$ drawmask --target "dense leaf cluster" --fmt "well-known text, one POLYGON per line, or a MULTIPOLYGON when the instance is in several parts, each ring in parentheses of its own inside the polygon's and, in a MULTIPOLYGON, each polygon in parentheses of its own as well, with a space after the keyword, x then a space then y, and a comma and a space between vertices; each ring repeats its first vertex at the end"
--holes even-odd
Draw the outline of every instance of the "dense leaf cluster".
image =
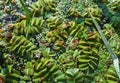
MULTIPOLYGON (((102 0, 43 0, 25 0, 26 3, 22 4, 17 0, 4 0, 0 6, 0 7, 2 11, 0 11, 1 18, 7 20, 5 21, 0 20, 1 24, 0 25, 0 82, 5 83, 116 83, 120 82, 113 65, 112 60, 98 32, 90 15, 90 12, 100 26, 104 34, 109 41, 111 47, 118 57, 120 56, 120 40, 119 36, 120 20, 120 4, 119 6, 120 1, 102 0), (10 19, 10 23, 8 19, 10 15, 10 17, 16 16, 16 19, 10 19), (7 6, 11 7, 13 9, 6 9, 7 6), (25 8, 30 12, 25 12, 27 11, 23 9, 25 8), (30 19, 25 15, 30 15, 30 19)), ((19 0, 22 2, 23 0, 19 0)))

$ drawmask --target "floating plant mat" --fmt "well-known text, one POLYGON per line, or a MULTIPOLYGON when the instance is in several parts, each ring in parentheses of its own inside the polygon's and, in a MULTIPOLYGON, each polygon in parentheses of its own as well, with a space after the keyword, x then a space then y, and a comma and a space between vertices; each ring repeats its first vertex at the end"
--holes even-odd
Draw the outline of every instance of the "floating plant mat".
POLYGON ((120 82, 119 79, 119 69, 120 47, 119 27, 120 25, 119 20, 120 16, 119 12, 120 8, 120 1, 108 0, 5 0, 0 2, 0 9, 1 7, 0 16, 1 14, 0 21, 0 78, 0 82, 7 83, 18 83, 16 82, 25 83, 29 82, 34 83, 94 83, 98 82, 103 83, 116 83, 120 82))

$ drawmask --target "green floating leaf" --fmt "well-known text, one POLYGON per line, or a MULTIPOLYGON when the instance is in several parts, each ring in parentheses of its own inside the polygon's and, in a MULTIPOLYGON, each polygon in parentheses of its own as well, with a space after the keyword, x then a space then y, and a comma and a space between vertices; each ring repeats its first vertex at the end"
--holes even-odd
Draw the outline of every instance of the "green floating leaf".
POLYGON ((33 66, 32 62, 27 62, 26 67, 27 68, 31 68, 32 70, 33 66))
POLYGON ((27 76, 33 75, 34 71, 33 69, 29 68, 25 69, 24 70, 25 75, 29 75, 27 76))
POLYGON ((48 57, 49 55, 50 49, 48 48, 42 51, 43 56, 44 56, 48 57))
POLYGON ((27 81, 31 79, 30 78, 29 76, 23 76, 23 80, 27 81))

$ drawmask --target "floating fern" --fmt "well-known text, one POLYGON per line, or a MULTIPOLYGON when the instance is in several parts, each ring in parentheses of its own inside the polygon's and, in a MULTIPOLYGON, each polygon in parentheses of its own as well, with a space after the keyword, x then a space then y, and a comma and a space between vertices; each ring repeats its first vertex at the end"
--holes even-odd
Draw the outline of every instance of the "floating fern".
MULTIPOLYGON (((30 24, 31 22, 29 29, 27 31, 28 31, 28 36, 38 34, 41 32, 42 32, 43 24, 44 24, 44 20, 40 18, 32 18, 30 24)), ((14 29, 13 32, 19 35, 22 35, 20 34, 25 35, 26 35, 26 29, 27 29, 26 26, 26 20, 22 20, 21 22, 17 23, 15 23, 13 29, 14 29)))
POLYGON ((34 3, 30 6, 32 9, 32 11, 33 15, 37 16, 45 14, 46 11, 49 11, 47 12, 52 11, 56 11, 55 7, 56 5, 56 3, 52 0, 41 0, 43 1, 39 0, 38 1, 34 3))
POLYGON ((9 41, 7 45, 10 51, 15 52, 17 54, 21 54, 19 55, 25 56, 26 54, 26 56, 31 54, 29 53, 34 53, 37 49, 37 47, 23 36, 13 36, 11 40, 9 41))

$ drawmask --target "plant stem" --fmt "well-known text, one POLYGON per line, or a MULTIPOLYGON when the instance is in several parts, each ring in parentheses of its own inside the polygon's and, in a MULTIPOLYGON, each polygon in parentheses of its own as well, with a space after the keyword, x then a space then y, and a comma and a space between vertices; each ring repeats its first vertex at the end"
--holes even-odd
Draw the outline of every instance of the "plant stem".
POLYGON ((22 6, 23 7, 26 14, 26 39, 28 36, 28 32, 30 25, 30 14, 23 1, 24 0, 20 0, 20 2, 22 6))
POLYGON ((100 27, 91 13, 89 12, 94 24, 95 24, 95 26, 97 29, 105 45, 113 60, 113 63, 117 74, 120 80, 120 75, 119 62, 118 58, 114 52, 113 53, 112 49, 109 44, 106 38, 102 32, 101 28, 100 27))

